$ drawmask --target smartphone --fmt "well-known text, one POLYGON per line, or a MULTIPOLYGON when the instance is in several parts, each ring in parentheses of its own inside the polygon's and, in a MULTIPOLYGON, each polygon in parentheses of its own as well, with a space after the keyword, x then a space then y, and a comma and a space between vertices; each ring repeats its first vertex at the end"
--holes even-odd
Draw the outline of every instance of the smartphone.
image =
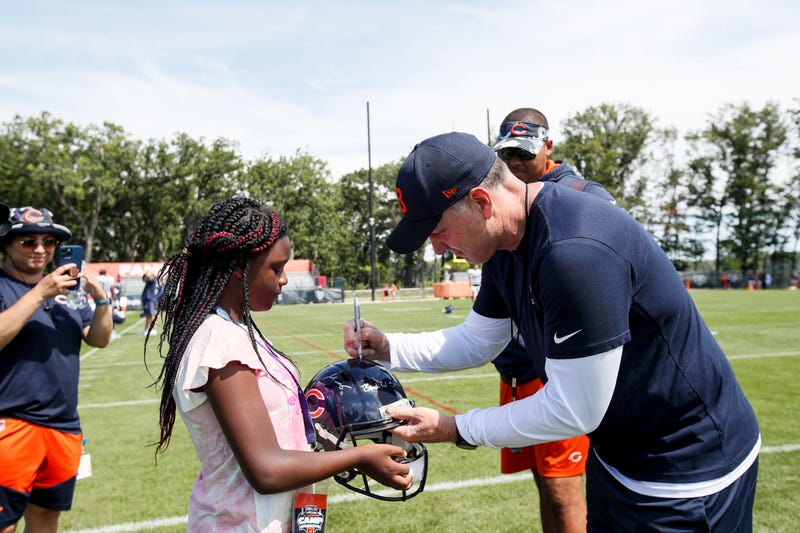
MULTIPOLYGON (((84 250, 82 246, 78 245, 60 245, 57 251, 57 266, 60 266, 71 263, 77 265, 69 270, 69 275, 74 278, 78 278, 84 262, 84 250)), ((70 289, 73 290, 77 290, 80 286, 80 282, 70 289)))

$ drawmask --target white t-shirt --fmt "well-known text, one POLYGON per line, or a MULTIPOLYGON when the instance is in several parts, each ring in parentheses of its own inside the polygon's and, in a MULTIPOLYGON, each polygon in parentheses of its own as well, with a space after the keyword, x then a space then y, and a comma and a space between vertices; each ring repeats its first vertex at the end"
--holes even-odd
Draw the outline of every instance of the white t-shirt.
MULTIPOLYGON (((190 341, 181 364, 173 393, 178 410, 188 429, 202 469, 191 492, 188 516, 188 531, 266 532, 291 532, 294 492, 264 495, 256 492, 245 478, 204 392, 191 392, 207 383, 209 368, 221 368, 232 361, 238 361, 254 369, 258 377, 259 386, 279 443, 283 449, 311 451, 306 439, 302 412, 298 396, 298 386, 289 372, 297 372, 290 363, 284 359, 285 367, 260 345, 259 352, 270 373, 281 381, 282 385, 277 384, 266 372, 256 356, 245 328, 211 313, 205 320, 190 341)), ((314 492, 309 486, 300 492, 314 492)))

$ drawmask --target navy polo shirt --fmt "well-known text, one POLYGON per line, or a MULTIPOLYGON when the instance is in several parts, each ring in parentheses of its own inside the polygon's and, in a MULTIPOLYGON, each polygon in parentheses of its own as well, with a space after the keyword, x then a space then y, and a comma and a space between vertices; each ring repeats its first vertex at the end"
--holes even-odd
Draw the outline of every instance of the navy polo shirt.
POLYGON ((624 346, 619 374, 612 399, 600 426, 589 435, 596 453, 606 462, 634 480, 683 483, 715 479, 730 472, 749 454, 760 435, 756 418, 735 377, 730 364, 701 317, 675 269, 653 238, 628 213, 594 196, 546 182, 530 208, 525 238, 517 251, 498 251, 483 267, 482 286, 473 310, 490 318, 512 318, 518 325, 539 374, 546 383, 545 358, 578 359, 624 346))
MULTIPOLYGON (((88 307, 81 310, 70 309, 63 298, 56 298, 41 306, 26 323, 13 340, 0 351, 0 417, 21 419, 39 425, 71 433, 80 433, 80 424, 77 410, 80 352, 83 328, 91 322, 93 312, 88 307)), ((5 311, 35 286, 19 281, 0 268, 0 311, 5 311)))

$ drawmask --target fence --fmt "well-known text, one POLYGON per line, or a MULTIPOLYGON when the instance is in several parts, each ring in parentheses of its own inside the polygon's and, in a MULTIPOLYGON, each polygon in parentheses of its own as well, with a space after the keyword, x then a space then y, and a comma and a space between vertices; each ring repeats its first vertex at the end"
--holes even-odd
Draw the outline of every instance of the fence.
POLYGON ((743 277, 740 271, 684 271, 679 273, 684 282, 688 281, 691 288, 747 289, 751 287, 755 289, 776 288, 800 288, 799 281, 793 276, 777 276, 767 272, 752 273, 743 277))

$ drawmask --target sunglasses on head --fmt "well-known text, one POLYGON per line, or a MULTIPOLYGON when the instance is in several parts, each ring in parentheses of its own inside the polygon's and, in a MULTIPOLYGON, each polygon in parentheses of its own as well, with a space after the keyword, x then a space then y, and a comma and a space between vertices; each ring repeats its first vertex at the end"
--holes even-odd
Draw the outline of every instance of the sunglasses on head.
POLYGON ((60 243, 57 239, 50 237, 42 240, 33 238, 22 239, 18 241, 21 246, 26 249, 32 250, 37 248, 40 244, 47 250, 53 249, 60 243))
POLYGON ((523 161, 528 161, 533 159, 538 155, 525 150, 518 148, 511 147, 507 148, 503 148, 497 151, 497 154, 500 159, 504 161, 510 161, 513 157, 517 157, 519 159, 523 161))

